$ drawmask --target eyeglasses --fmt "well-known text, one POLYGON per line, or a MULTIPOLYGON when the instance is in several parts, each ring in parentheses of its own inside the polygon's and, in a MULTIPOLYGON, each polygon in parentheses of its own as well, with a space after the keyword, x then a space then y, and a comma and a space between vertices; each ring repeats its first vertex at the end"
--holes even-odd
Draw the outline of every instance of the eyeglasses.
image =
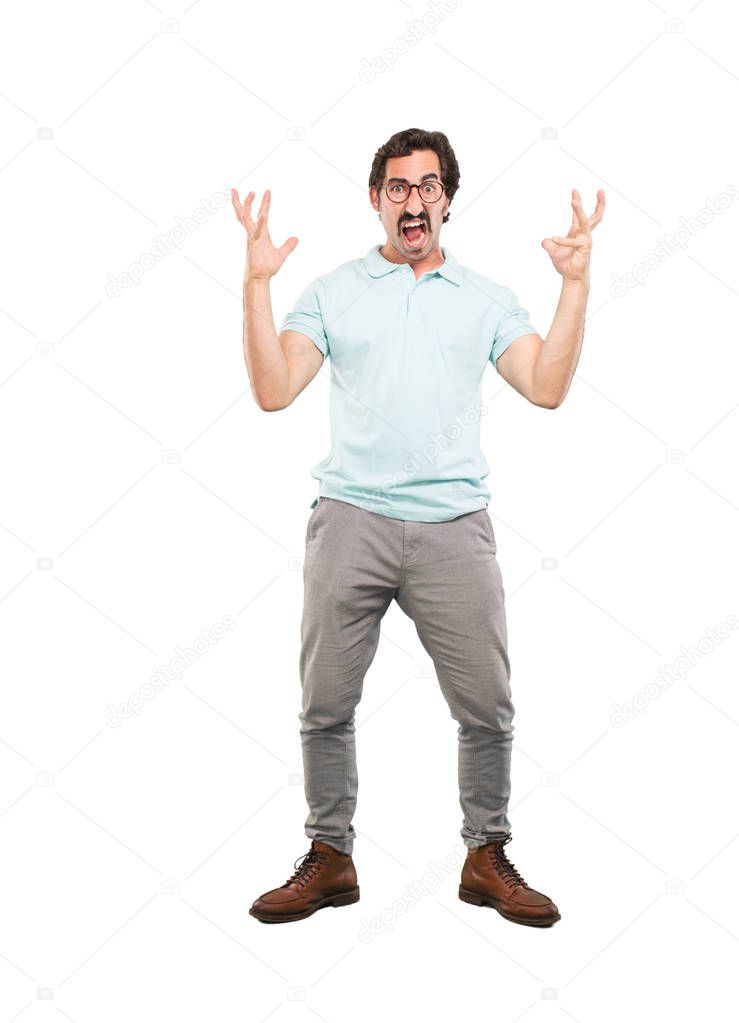
POLYGON ((445 187, 443 183, 436 179, 429 179, 418 184, 411 184, 403 179, 394 179, 388 183, 385 189, 386 194, 391 201, 396 203, 403 202, 408 198, 413 188, 417 189, 420 197, 424 203, 434 203, 440 199, 445 187))

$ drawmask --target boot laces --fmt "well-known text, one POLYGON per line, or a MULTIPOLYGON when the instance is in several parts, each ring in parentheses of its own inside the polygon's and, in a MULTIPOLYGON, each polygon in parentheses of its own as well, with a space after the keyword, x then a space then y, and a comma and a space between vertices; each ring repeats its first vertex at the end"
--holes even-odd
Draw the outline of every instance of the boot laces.
POLYGON ((527 886, 524 879, 507 856, 503 847, 513 839, 510 835, 499 841, 488 846, 489 854, 494 867, 507 884, 515 886, 520 885, 527 886))
POLYGON ((328 861, 325 853, 319 852, 313 845, 311 848, 304 856, 298 858, 294 864, 295 870, 293 874, 284 885, 286 887, 293 883, 303 886, 309 882, 320 868, 320 865, 328 861))

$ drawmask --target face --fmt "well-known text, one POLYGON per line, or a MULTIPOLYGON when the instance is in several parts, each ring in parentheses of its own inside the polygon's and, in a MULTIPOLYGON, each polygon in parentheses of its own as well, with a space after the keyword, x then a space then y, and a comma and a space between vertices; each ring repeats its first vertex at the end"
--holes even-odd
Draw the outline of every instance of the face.
POLYGON ((387 234, 387 245, 391 247, 402 261, 418 262, 428 257, 431 252, 439 248, 440 233, 443 220, 449 208, 449 201, 445 191, 437 202, 423 202, 418 189, 413 188, 404 202, 394 202, 388 196, 384 188, 396 178, 404 179, 412 184, 421 184, 423 180, 441 180, 441 171, 438 156, 433 150, 418 150, 405 157, 395 157, 387 160, 383 185, 378 192, 374 187, 370 189, 371 204, 380 214, 383 226, 387 234), (409 236, 403 229, 403 225, 421 220, 422 234, 412 231, 409 236))

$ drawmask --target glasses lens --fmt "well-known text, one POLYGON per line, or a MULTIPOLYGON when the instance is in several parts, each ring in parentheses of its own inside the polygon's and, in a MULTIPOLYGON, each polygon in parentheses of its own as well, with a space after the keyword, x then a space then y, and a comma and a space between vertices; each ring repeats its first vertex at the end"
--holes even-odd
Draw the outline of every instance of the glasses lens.
POLYGON ((388 196, 392 201, 399 202, 404 201, 407 197, 410 190, 408 185, 405 182, 395 181, 388 184, 386 191, 388 196))
POLYGON ((442 193, 442 186, 440 182, 434 180, 430 180, 422 183, 420 190, 423 200, 427 202, 434 202, 438 200, 442 193))

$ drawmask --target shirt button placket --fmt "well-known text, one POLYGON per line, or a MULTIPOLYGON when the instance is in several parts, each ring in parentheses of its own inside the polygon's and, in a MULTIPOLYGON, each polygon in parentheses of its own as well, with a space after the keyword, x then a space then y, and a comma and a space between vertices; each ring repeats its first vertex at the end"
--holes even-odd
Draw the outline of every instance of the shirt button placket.
POLYGON ((411 295, 413 289, 415 276, 412 267, 408 264, 406 264, 408 271, 409 271, 408 276, 409 277, 407 294, 406 299, 406 317, 409 315, 411 295))

